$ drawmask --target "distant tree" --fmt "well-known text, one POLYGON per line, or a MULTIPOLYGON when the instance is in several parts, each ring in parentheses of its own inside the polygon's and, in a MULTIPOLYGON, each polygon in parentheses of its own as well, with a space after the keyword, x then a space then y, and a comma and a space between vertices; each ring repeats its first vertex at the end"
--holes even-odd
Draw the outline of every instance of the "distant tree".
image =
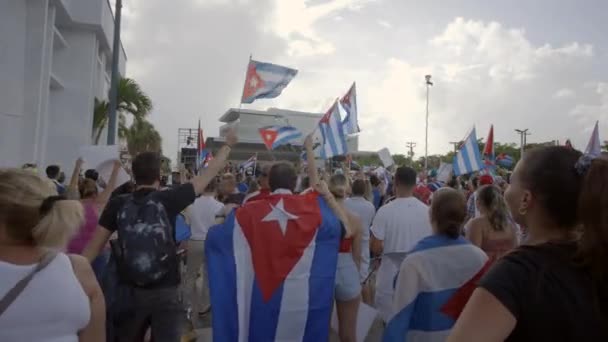
POLYGON ((603 151, 608 152, 608 140, 606 140, 603 145, 602 148, 603 151))
POLYGON ((154 126, 154 125, 144 119, 136 119, 130 127, 124 131, 127 143, 127 147, 130 155, 135 157, 138 153, 145 152, 156 152, 161 153, 162 139, 160 135, 154 126))
MULTIPOLYGON (((123 78, 119 81, 117 109, 119 116, 119 137, 123 137, 126 130, 126 115, 129 114, 135 119, 142 119, 152 110, 152 102, 149 96, 143 92, 138 83, 132 79, 128 78, 123 78)), ((94 100, 93 130, 92 134, 94 144, 98 144, 102 133, 108 122, 109 105, 108 101, 102 101, 96 98, 94 100)))

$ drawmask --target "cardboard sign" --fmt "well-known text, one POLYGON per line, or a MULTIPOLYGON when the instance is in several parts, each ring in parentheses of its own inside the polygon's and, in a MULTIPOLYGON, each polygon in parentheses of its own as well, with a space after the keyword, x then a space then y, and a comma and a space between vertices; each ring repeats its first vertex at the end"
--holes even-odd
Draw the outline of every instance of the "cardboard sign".
POLYGON ((387 168, 395 164, 395 163, 392 157, 388 148, 384 148, 379 151, 378 150, 378 155, 383 164, 385 168, 387 168))
MULTIPOLYGON (((86 145, 79 148, 79 155, 83 160, 83 171, 89 169, 94 169, 98 172, 100 177, 107 183, 112 172, 114 160, 119 159, 119 145, 113 145, 105 146, 101 145, 86 145)), ((119 171, 116 184, 116 188, 131 179, 129 175, 122 167, 119 171)))

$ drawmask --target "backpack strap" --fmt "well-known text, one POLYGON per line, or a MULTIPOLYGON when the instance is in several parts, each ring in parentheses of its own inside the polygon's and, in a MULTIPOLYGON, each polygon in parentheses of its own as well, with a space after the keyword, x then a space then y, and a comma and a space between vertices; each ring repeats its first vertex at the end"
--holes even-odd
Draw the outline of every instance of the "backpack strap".
POLYGON ((0 299, 0 317, 23 291, 27 286, 34 276, 45 268, 54 260, 58 253, 53 251, 44 254, 41 259, 37 266, 25 277, 15 284, 17 285, 10 289, 2 299, 0 299))

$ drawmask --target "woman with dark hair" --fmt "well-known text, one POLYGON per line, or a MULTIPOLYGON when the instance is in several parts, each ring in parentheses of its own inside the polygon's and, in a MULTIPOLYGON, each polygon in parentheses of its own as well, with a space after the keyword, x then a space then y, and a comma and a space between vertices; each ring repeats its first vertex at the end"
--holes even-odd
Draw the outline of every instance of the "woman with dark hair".
POLYGON ((515 168, 505 198, 516 222, 528 228, 528 237, 526 244, 497 261, 487 275, 482 279, 459 319, 448 341, 486 342, 501 341, 608 341, 608 221, 608 159, 604 156, 589 156, 565 147, 553 146, 540 148, 527 152, 515 168))
POLYGON ((443 342, 448 335, 457 315, 470 294, 466 289, 486 268, 487 258, 484 252, 461 236, 461 229, 467 214, 465 196, 458 191, 447 187, 436 191, 429 211, 433 230, 433 234, 420 240, 412 250, 408 252, 400 267, 395 286, 392 315, 385 330, 384 341, 408 341, 443 342))
POLYGON ((508 210, 502 194, 496 186, 490 185, 485 185, 477 190, 476 199, 476 205, 480 212, 480 216, 472 219, 467 223, 466 234, 467 238, 474 244, 484 250, 491 260, 496 260, 517 246, 517 233, 516 228, 510 218, 508 210))

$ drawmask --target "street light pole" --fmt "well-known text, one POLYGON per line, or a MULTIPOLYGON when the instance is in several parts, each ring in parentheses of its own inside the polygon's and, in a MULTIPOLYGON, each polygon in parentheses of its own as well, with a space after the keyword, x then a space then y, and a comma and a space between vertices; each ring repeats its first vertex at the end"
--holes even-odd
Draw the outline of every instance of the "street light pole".
POLYGON ((429 115, 429 98, 430 86, 434 85, 433 84, 430 80, 431 79, 431 75, 427 75, 425 76, 426 82, 426 117, 425 138, 425 163, 424 168, 426 173, 428 170, 428 137, 429 115))
POLYGON ((530 133, 528 133, 528 129, 519 130, 521 129, 515 129, 515 130, 520 136, 520 159, 522 159, 523 158, 525 146, 527 142, 527 135, 530 135, 530 133))
POLYGON ((117 117, 119 74, 118 68, 119 64, 120 36, 120 26, 121 18, 122 0, 116 0, 115 7, 114 35, 113 40, 112 60, 111 77, 111 85, 109 97, 108 128, 107 145, 114 145, 116 138, 117 117))

